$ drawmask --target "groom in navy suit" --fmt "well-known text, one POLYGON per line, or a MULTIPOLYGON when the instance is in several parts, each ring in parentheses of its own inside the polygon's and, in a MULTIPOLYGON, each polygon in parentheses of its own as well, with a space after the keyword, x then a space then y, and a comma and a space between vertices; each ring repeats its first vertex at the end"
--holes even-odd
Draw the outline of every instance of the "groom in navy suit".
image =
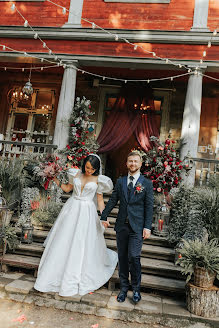
POLYGON ((106 228, 109 224, 107 217, 118 201, 120 201, 118 214, 115 226, 119 263, 120 291, 117 297, 117 302, 124 302, 129 288, 129 271, 131 275, 131 283, 133 291, 133 298, 134 303, 138 303, 141 298, 140 292, 141 274, 141 266, 140 259, 143 240, 150 237, 153 211, 153 190, 152 181, 147 179, 139 172, 142 165, 142 160, 140 154, 134 151, 128 155, 127 160, 128 175, 118 179, 113 192, 101 216, 102 223, 106 228))

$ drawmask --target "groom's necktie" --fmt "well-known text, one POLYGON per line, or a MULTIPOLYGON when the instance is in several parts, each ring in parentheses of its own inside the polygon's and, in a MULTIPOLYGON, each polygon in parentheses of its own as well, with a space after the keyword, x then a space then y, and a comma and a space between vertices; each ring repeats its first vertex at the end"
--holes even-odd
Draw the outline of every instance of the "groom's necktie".
POLYGON ((133 176, 129 176, 129 181, 130 181, 128 185, 128 200, 130 198, 131 192, 133 189, 133 183, 134 177, 133 176))

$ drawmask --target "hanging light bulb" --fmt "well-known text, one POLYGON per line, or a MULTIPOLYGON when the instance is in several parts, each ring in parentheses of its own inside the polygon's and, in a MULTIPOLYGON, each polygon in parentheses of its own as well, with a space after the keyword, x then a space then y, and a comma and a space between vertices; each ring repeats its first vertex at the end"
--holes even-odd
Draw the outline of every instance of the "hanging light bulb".
POLYGON ((216 28, 213 32, 213 36, 216 36, 217 35, 217 31, 216 28))
POLYGON ((203 57, 206 57, 206 51, 203 51, 203 57))
POLYGON ((147 83, 150 83, 150 80, 148 78, 147 83))
POLYGON ((11 10, 14 11, 16 7, 15 8, 15 4, 12 4, 11 6, 11 10))
POLYGON ((169 78, 172 80, 170 81, 173 81, 173 77, 169 78))
POLYGON ((167 59, 165 60, 166 64, 168 64, 169 60, 167 59))
POLYGON ((134 47, 134 50, 137 50, 138 46, 136 44, 134 47))
POLYGON ((28 26, 28 22, 29 21, 25 20, 24 25, 24 27, 27 27, 28 26))
POLYGON ((38 33, 35 33, 34 35, 34 39, 37 39, 38 37, 38 33))
POLYGON ((118 35, 115 35, 115 41, 118 41, 119 39, 118 35))
POLYGON ((211 41, 208 41, 208 45, 207 45, 209 49, 211 46, 211 41))
POLYGON ((154 51, 152 54, 155 58, 156 54, 154 51))
POLYGON ((41 58, 41 62, 45 61, 44 60, 44 58, 41 58))
POLYGON ((181 67, 182 69, 182 65, 181 64, 178 65, 180 69, 181 67))
POLYGON ((2 46, 4 51, 6 50, 6 46, 4 45, 2 46))
POLYGON ((47 43, 43 42, 43 48, 46 48, 46 44, 47 43))
POLYGON ((92 23, 92 29, 95 29, 96 25, 95 23, 92 23))
POLYGON ((126 83, 127 83, 127 80, 123 81, 126 83))
POLYGON ((66 13, 66 8, 64 6, 62 9, 63 14, 65 15, 66 13))
POLYGON ((50 48, 49 53, 50 56, 52 54, 52 50, 50 48))
POLYGON ((201 58, 200 63, 201 64, 203 64, 203 60, 201 58))
POLYGON ((41 67, 41 71, 43 71, 43 69, 45 68, 41 67))
POLYGON ((30 81, 31 77, 31 68, 30 70, 29 79, 27 83, 26 81, 26 83, 22 90, 25 95, 30 96, 33 94, 33 89, 32 85, 30 81))
POLYGON ((4 68, 5 72, 7 69, 5 66, 4 68))

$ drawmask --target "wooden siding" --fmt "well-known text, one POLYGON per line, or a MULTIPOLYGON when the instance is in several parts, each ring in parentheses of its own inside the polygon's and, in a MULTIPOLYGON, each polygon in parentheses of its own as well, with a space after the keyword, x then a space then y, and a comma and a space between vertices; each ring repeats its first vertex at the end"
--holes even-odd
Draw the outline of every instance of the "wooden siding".
MULTIPOLYGON (((71 41, 67 40, 47 40, 47 44, 56 54, 62 53, 78 55, 108 56, 115 57, 121 56, 123 57, 146 58, 154 58, 151 54, 146 53, 140 49, 134 50, 131 46, 124 43, 106 42, 71 41)), ((175 44, 157 44, 143 43, 142 46, 149 51, 156 52, 157 55, 163 58, 190 60, 199 60, 202 56, 203 50, 206 50, 206 46, 202 45, 187 45, 183 44, 179 45, 175 44)), ((40 52, 44 53, 45 49, 42 47, 42 43, 38 40, 22 39, 12 39, 1 38, 1 43, 18 50, 30 52, 40 52)), ((205 60, 218 60, 218 51, 217 46, 212 46, 210 50, 208 50, 205 60)))

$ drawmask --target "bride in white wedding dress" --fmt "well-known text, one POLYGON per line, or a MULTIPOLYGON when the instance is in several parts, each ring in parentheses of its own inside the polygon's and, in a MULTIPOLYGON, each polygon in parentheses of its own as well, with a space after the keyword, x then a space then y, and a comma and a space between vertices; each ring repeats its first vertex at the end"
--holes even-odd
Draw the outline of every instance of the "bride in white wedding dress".
MULTIPOLYGON (((45 242, 45 249, 41 259, 38 271, 38 276, 34 286, 35 289, 42 292, 57 292, 61 296, 72 296, 77 294, 84 295, 98 289, 106 283, 114 273, 118 258, 117 253, 107 248, 104 237, 104 228, 108 226, 108 222, 101 222, 98 217, 95 199, 97 199, 98 206, 101 214, 104 208, 103 194, 111 191, 113 187, 111 179, 101 174, 101 164, 99 156, 92 154, 86 157, 82 168, 82 172, 76 169, 69 169, 69 184, 61 184, 60 186, 64 191, 69 192, 73 189, 73 193, 63 207, 58 217, 45 242)), ((54 177, 55 184, 59 185, 60 181, 54 177)))

